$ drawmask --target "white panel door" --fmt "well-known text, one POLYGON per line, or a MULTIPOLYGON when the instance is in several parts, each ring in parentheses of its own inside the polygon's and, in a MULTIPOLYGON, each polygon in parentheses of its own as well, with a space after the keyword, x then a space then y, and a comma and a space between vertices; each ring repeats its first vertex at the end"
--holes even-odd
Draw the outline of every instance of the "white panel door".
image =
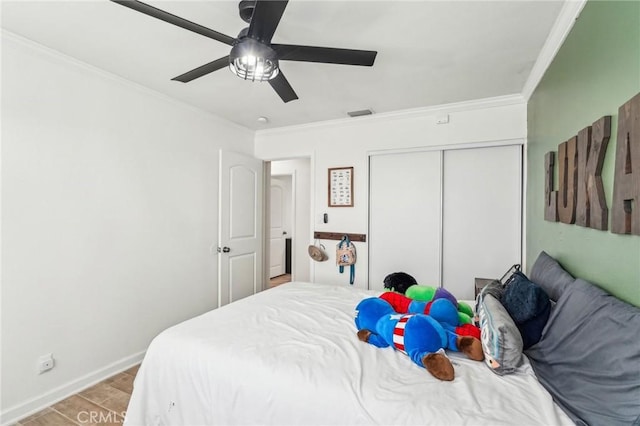
POLYGON ((379 155, 370 156, 370 217, 369 240, 369 289, 382 289, 384 277, 393 272, 405 272, 413 276, 420 284, 436 286, 440 285, 440 253, 441 151, 430 151, 379 155))
POLYGON ((286 192, 283 184, 279 179, 272 178, 270 188, 270 199, 271 209, 270 219, 271 223, 270 234, 270 278, 285 274, 285 202, 286 192))
POLYGON ((443 174, 444 184, 443 211, 443 286, 459 299, 474 299, 474 277, 499 278, 513 264, 521 262, 522 175, 521 145, 512 145, 486 148, 450 150, 444 152, 443 174))
POLYGON ((263 182, 262 161, 239 153, 220 151, 219 206, 219 240, 218 253, 219 267, 218 298, 220 306, 253 294, 262 289, 262 204, 263 182))

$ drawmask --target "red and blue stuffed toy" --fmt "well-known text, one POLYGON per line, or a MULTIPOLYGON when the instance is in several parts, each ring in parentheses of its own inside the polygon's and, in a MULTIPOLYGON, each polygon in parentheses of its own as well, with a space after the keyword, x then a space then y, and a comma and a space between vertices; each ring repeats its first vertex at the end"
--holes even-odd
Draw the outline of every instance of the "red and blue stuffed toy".
POLYGON ((438 319, 438 321, 453 327, 456 334, 467 336, 471 336, 480 339, 480 329, 467 320, 468 314, 462 315, 450 298, 437 298, 428 302, 411 299, 401 294, 387 291, 378 297, 386 301, 391 305, 395 312, 404 314, 407 313, 431 315, 438 319), (442 303, 446 301, 450 303, 442 303))
POLYGON ((457 303, 448 297, 436 298, 428 302, 413 300, 401 294, 391 291, 382 294, 381 296, 364 299, 356 307, 355 323, 358 330, 357 335, 360 340, 381 348, 391 347, 406 354, 418 365, 425 368, 436 378, 448 381, 453 380, 455 375, 452 363, 444 353, 444 349, 465 353, 470 359, 481 361, 484 359, 478 326, 467 323, 461 323, 457 303))

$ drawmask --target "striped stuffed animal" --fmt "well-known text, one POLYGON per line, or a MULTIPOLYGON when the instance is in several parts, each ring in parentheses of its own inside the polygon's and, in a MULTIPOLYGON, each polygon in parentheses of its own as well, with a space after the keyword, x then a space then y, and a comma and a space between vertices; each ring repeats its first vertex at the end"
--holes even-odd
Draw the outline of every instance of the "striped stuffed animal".
POLYGON ((444 353, 444 349, 459 351, 465 354, 471 359, 480 361, 484 359, 481 342, 477 338, 469 336, 460 336, 447 329, 431 316, 423 314, 398 314, 388 302, 378 297, 363 299, 356 307, 355 323, 358 330, 357 335, 360 340, 380 348, 391 347, 406 354, 418 365, 425 368, 435 377, 440 380, 449 381, 453 380, 455 375, 452 363, 444 353))

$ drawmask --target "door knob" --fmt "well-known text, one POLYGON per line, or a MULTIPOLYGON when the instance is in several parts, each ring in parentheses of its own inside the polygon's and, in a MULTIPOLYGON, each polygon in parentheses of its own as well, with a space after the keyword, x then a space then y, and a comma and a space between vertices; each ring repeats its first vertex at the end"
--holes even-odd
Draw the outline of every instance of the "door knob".
POLYGON ((228 247, 226 246, 222 248, 218 247, 217 250, 218 253, 228 253, 232 250, 228 247))

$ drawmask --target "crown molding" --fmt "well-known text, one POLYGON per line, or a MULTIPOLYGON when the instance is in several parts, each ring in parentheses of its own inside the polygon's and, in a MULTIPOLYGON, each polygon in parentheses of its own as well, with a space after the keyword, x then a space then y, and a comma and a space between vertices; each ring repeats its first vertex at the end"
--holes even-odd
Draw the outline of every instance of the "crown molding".
POLYGON ((564 4, 552 28, 525 84, 522 91, 522 97, 528 102, 537 86, 573 27, 588 0, 568 0, 564 4))
POLYGON ((372 123, 391 120, 406 119, 443 113, 450 113, 518 104, 527 102, 571 30, 580 13, 588 0, 567 0, 564 4, 526 81, 520 94, 514 94, 496 97, 401 110, 353 118, 348 117, 311 123, 258 130, 250 129, 189 104, 81 61, 67 55, 6 30, 2 28, 2 37, 32 48, 46 55, 68 63, 129 87, 141 92, 210 117, 222 124, 244 131, 253 132, 254 136, 286 133, 339 126, 359 125, 368 122, 372 123))
POLYGON ((253 133, 253 130, 233 122, 207 111, 142 85, 129 80, 77 59, 68 55, 2 28, 1 33, 2 40, 6 40, 33 50, 54 61, 73 66, 106 79, 162 101, 167 102, 181 108, 185 108, 214 120, 219 124, 237 129, 246 132, 253 133))
POLYGON ((270 129, 256 130, 256 136, 287 133, 333 127, 340 127, 357 125, 361 125, 365 123, 371 123, 432 116, 441 113, 452 113, 507 106, 526 103, 525 99, 519 94, 512 94, 503 96, 430 106, 411 109, 400 110, 352 118, 351 117, 290 126, 281 127, 270 129))

